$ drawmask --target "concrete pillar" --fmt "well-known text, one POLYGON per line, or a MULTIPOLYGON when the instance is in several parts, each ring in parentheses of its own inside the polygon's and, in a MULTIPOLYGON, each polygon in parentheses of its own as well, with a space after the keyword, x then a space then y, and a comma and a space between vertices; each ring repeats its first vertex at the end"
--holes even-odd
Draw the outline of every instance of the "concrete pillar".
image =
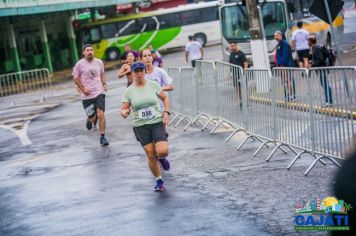
POLYGON ((66 24, 67 28, 68 37, 70 46, 71 56, 72 61, 73 65, 79 60, 77 47, 76 42, 76 37, 74 31, 72 22, 71 17, 68 17, 66 24))
POLYGON ((10 47, 11 59, 12 59, 15 66, 16 73, 21 71, 21 67, 20 63, 19 56, 17 48, 15 33, 13 24, 9 24, 8 32, 9 38, 10 47))
POLYGON ((44 58, 46 66, 51 74, 53 72, 53 68, 51 58, 51 56, 48 43, 47 35, 45 25, 45 23, 42 19, 40 22, 40 34, 42 45, 44 58))

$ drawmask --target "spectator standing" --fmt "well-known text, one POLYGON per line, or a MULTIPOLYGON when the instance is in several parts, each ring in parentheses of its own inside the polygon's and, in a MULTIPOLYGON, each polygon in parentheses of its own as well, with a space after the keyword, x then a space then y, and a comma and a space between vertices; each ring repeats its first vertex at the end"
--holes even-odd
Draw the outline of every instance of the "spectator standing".
MULTIPOLYGON (((323 52, 320 46, 317 45, 317 41, 315 36, 313 35, 309 37, 309 44, 311 48, 312 54, 312 62, 311 66, 314 67, 324 67, 326 66, 325 59, 323 52)), ((327 78, 327 74, 329 73, 328 69, 323 71, 318 71, 321 85, 324 91, 325 97, 325 106, 332 106, 333 102, 332 90, 329 84, 327 78)))
MULTIPOLYGON (((274 34, 274 39, 278 42, 276 52, 276 66, 279 67, 294 67, 294 63, 290 46, 283 37, 283 35, 281 31, 276 31, 274 34)), ((295 83, 293 78, 292 78, 287 74, 286 73, 284 77, 283 75, 282 81, 284 86, 284 95, 286 100, 289 101, 295 101, 295 83)))
MULTIPOLYGON (((247 59, 244 53, 239 48, 237 44, 238 43, 234 41, 230 43, 230 52, 229 63, 242 67, 243 69, 247 69, 248 68, 248 64, 247 59)), ((236 91, 238 95, 240 103, 240 108, 242 103, 241 90, 241 85, 238 71, 234 68, 233 67, 232 73, 233 81, 233 85, 236 89, 236 91)))
POLYGON ((299 21, 297 24, 298 29, 294 31, 293 35, 292 36, 292 48, 294 48, 297 52, 299 64, 299 67, 304 68, 309 68, 309 46, 308 41, 309 37, 309 33, 307 30, 303 29, 303 22, 299 21))
POLYGON ((191 64, 193 68, 194 68, 196 64, 196 60, 202 60, 203 58, 203 50, 202 46, 199 42, 195 41, 193 36, 188 36, 189 41, 186 46, 185 51, 185 56, 187 64, 188 62, 188 58, 191 60, 191 64))

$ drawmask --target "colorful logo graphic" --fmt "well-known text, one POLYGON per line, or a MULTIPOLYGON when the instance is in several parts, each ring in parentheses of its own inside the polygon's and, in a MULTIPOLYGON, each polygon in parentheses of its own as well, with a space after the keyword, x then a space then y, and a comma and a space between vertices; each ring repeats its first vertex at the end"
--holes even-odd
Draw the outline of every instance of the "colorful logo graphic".
POLYGON ((312 199, 308 201, 304 201, 296 205, 295 225, 295 229, 298 230, 349 230, 348 216, 347 213, 351 210, 351 205, 344 202, 344 200, 339 200, 334 197, 328 197, 320 201, 320 198, 312 199))

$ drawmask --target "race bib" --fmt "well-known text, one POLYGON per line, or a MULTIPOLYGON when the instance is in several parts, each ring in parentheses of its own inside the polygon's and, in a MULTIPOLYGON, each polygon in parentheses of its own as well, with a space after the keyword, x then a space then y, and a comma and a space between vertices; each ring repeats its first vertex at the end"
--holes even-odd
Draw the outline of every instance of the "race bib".
POLYGON ((89 117, 95 114, 95 109, 94 104, 91 104, 91 105, 85 108, 85 110, 88 116, 89 117))
POLYGON ((143 108, 139 110, 138 109, 138 114, 140 119, 151 119, 155 118, 155 111, 154 107, 145 107, 147 108, 143 108))

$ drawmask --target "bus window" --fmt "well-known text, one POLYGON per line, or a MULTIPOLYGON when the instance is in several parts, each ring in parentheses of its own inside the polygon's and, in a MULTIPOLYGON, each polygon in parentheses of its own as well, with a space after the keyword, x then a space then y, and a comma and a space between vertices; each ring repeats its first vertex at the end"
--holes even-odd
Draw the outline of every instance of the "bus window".
POLYGON ((94 43, 99 42, 101 38, 99 28, 93 28, 89 29, 86 29, 84 30, 83 39, 84 44, 90 43, 94 43))
POLYGON ((218 15, 218 8, 216 7, 212 7, 208 8, 199 10, 201 11, 201 20, 202 22, 206 22, 218 20, 219 16, 218 15))
POLYGON ((99 29, 97 28, 92 28, 90 31, 90 36, 91 42, 96 42, 100 41, 101 38, 99 29))
POLYGON ((101 27, 102 38, 107 38, 114 37, 117 32, 116 24, 115 23, 112 23, 110 24, 101 25, 100 29, 101 27))
POLYGON ((286 24, 285 20, 283 4, 281 3, 265 3, 267 4, 263 4, 261 9, 262 11, 263 20, 266 38, 268 39, 273 38, 274 32, 278 30, 284 32, 286 28, 286 24))
POLYGON ((222 29, 223 35, 228 41, 240 39, 241 40, 248 40, 250 37, 249 28, 248 23, 247 10, 245 6, 238 6, 234 5, 236 6, 232 6, 224 7, 222 10, 222 24, 222 29))
POLYGON ((161 15, 157 16, 157 17, 160 24, 160 29, 166 29, 168 28, 180 26, 181 24, 180 25, 179 15, 175 13, 171 14, 161 15))
POLYGON ((194 24, 202 22, 202 19, 201 14, 199 9, 195 9, 197 10, 193 10, 182 12, 180 13, 182 24, 183 25, 187 25, 194 24))
POLYGON ((117 24, 118 34, 117 32, 115 36, 122 36, 134 34, 139 33, 141 29, 138 27, 137 22, 136 20, 132 20, 128 21, 118 22, 117 24))
POLYGON ((139 19, 138 21, 138 25, 142 26, 139 28, 144 29, 144 32, 148 32, 155 31, 157 27, 157 23, 153 17, 146 17, 148 18, 139 19))

